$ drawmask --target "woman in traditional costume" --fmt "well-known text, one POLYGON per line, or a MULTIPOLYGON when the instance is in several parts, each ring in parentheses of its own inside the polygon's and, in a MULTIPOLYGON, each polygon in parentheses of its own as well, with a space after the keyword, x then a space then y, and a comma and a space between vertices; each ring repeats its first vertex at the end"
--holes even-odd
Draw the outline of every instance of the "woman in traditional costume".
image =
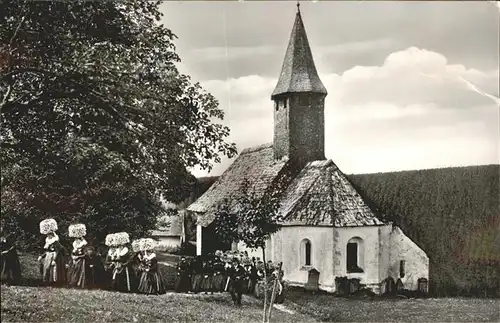
POLYGON ((138 292, 143 294, 154 295, 164 294, 166 292, 166 288, 164 280, 159 271, 156 255, 153 250, 156 244, 154 240, 150 238, 145 238, 147 239, 142 239, 140 246, 141 251, 140 264, 141 274, 139 283, 138 292))
POLYGON ((131 264, 131 260, 133 259, 133 255, 127 246, 130 241, 128 233, 124 232, 120 232, 115 234, 113 241, 113 243, 116 247, 110 257, 112 270, 111 281, 111 289, 124 292, 131 292, 135 290, 135 278, 134 271, 131 264))
POLYGON ((21 277, 21 268, 17 251, 9 236, 5 236, 2 231, 0 238, 0 244, 1 254, 0 259, 1 279, 1 283, 10 285, 14 285, 19 284, 21 277))
POLYGON ((133 255, 132 255, 130 263, 134 271, 136 277, 140 277, 142 273, 141 268, 142 254, 141 247, 144 239, 134 239, 131 244, 133 255))
POLYGON ((191 290, 195 293, 197 293, 201 291, 201 286, 203 279, 203 263, 200 256, 196 256, 192 262, 191 261, 192 283, 191 290))
POLYGON ((222 292, 225 286, 224 285, 226 279, 225 278, 225 266, 224 262, 220 259, 220 256, 216 256, 214 261, 213 268, 214 274, 212 280, 214 291, 218 292, 222 292))
POLYGON ((111 287, 111 280, 113 268, 113 264, 112 259, 114 255, 115 251, 114 240, 115 234, 107 234, 105 240, 105 244, 108 248, 106 256, 104 262, 104 277, 105 283, 103 284, 106 289, 110 289, 111 287))
POLYGON ((66 281, 66 270, 65 257, 66 251, 59 241, 59 238, 56 232, 58 228, 57 222, 53 219, 46 219, 40 222, 40 233, 46 235, 44 250, 44 254, 38 258, 40 265, 40 269, 42 278, 42 282, 46 284, 60 286, 65 285, 66 281))
POLYGON ((177 270, 177 277, 175 287, 175 291, 178 293, 186 293, 190 291, 191 287, 191 278, 190 265, 186 259, 185 257, 181 257, 181 259, 176 268, 177 270))
POLYGON ((213 284, 213 273, 214 275, 212 260, 210 259, 206 259, 203 263, 203 280, 201 286, 201 290, 205 292, 206 295, 209 291, 212 295, 213 293, 213 287, 212 282, 213 284))
POLYGON ((71 258, 68 267, 68 283, 69 287, 86 288, 95 284, 95 270, 87 251, 87 246, 88 244, 84 237, 86 236, 86 226, 83 224, 72 224, 68 229, 70 238, 75 238, 72 244, 73 248, 71 254, 71 258))

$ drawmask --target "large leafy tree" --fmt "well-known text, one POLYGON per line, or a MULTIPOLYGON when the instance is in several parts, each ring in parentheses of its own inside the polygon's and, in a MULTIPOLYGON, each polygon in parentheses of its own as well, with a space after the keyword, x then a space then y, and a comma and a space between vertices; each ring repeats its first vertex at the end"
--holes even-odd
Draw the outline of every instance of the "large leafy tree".
POLYGON ((207 169, 223 155, 233 156, 236 152, 235 146, 225 141, 230 129, 216 122, 224 116, 214 97, 203 91, 199 84, 193 84, 188 76, 180 74, 175 65, 179 61, 173 42, 175 35, 160 23, 159 2, 126 0, 118 1, 38 1, 4 0, 0 5, 0 65, 1 71, 0 80, 2 195, 2 219, 29 239, 36 229, 37 220, 52 215, 63 222, 86 221, 100 240, 108 231, 125 229, 141 235, 154 226, 154 219, 162 209, 159 196, 176 203, 185 197, 191 181, 187 168, 195 166, 207 169))

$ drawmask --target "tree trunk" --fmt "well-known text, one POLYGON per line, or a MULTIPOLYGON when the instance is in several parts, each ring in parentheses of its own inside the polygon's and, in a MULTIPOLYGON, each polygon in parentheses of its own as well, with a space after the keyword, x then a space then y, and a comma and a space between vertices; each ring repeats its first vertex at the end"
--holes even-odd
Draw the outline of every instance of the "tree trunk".
POLYGON ((278 280, 279 277, 276 277, 273 283, 273 287, 272 291, 271 298, 269 306, 269 313, 267 318, 269 323, 271 318, 272 310, 274 302, 276 295, 276 291, 278 280))
POLYGON ((267 265, 265 255, 265 247, 262 247, 263 256, 264 270, 264 299, 263 318, 263 322, 266 323, 267 321, 267 265))

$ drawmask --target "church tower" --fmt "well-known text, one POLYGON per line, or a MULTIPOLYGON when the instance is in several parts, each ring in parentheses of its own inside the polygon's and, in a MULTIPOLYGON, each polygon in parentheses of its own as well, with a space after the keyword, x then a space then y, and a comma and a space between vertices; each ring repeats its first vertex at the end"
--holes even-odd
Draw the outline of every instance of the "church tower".
POLYGON ((325 160, 324 147, 324 102, 327 92, 319 77, 316 69, 300 12, 300 5, 297 3, 297 12, 279 79, 271 97, 274 102, 274 138, 273 143, 275 160, 287 157, 301 166, 313 160, 325 160))

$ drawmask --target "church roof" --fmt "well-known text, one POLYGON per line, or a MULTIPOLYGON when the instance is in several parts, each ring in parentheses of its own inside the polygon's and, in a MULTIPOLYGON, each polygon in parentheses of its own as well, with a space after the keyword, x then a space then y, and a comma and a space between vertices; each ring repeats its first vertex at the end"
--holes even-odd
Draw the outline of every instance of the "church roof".
POLYGON ((376 216, 340 170, 331 160, 309 162, 284 192, 280 211, 284 219, 284 225, 320 225, 340 227, 382 225, 385 223, 379 220, 376 216))
POLYGON ((274 160, 273 146, 271 143, 243 150, 233 163, 201 197, 188 207, 188 211, 196 212, 205 214, 199 220, 200 224, 204 223, 207 224, 212 221, 213 211, 223 202, 225 198, 231 198, 235 199, 240 192, 245 179, 248 180, 250 187, 248 187, 249 193, 258 196, 263 193, 268 189, 285 167, 287 160, 274 160))
POLYGON ((245 178, 250 182, 249 193, 258 195, 262 194, 281 178, 288 175, 288 184, 282 193, 280 211, 284 219, 284 225, 318 225, 342 227, 349 226, 359 226, 380 225, 384 224, 375 215, 352 186, 345 176, 331 160, 325 160, 310 162, 295 176, 290 176, 291 165, 285 160, 274 160, 272 143, 244 150, 233 163, 200 198, 188 207, 189 211, 201 213, 198 218, 198 223, 205 226, 213 221, 216 209, 227 198, 233 203, 229 206, 237 213, 238 193, 239 195, 245 178))
POLYGON ((320 79, 317 72, 301 15, 298 9, 282 67, 281 73, 277 84, 270 98, 274 99, 275 96, 286 93, 299 92, 310 92, 321 93, 327 95, 327 91, 320 79))

